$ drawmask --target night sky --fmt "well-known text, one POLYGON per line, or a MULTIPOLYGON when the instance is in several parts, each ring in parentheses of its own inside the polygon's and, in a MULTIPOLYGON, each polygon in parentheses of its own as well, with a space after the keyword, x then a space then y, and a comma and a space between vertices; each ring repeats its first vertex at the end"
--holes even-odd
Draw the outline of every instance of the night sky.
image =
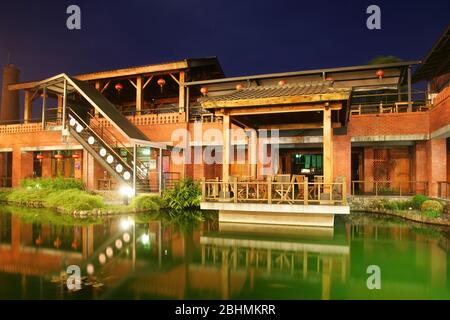
POLYGON ((283 0, 263 1, 174 0, 144 1, 133 0, 121 1, 33 1, 15 0, 5 4, 2 0, 0 16, 0 66, 6 64, 9 51, 13 63, 20 67, 22 81, 39 79, 62 72, 75 74, 170 61, 192 57, 217 56, 227 76, 302 70, 365 64, 376 55, 394 55, 406 60, 423 59, 450 21, 450 1, 429 0, 425 1, 287 1, 283 0), (66 7, 74 3, 82 7, 81 31, 71 31, 66 28, 66 7), (366 25, 366 7, 374 3, 381 7, 381 30, 367 30, 366 25))

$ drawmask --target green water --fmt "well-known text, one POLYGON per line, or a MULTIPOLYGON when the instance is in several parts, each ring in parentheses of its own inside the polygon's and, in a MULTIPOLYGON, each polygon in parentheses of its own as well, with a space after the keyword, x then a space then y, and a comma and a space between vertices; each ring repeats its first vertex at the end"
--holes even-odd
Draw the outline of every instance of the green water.
POLYGON ((175 223, 150 217, 119 217, 86 221, 55 215, 46 211, 0 207, 0 299, 397 299, 450 299, 449 282, 449 246, 450 230, 409 223, 404 221, 361 214, 337 220, 334 229, 322 229, 220 224, 214 220, 195 224, 182 222, 175 223), (64 273, 69 265, 79 265, 83 279, 81 291, 72 292, 67 289, 64 273), (379 266, 381 289, 368 289, 367 284, 369 265, 379 266))

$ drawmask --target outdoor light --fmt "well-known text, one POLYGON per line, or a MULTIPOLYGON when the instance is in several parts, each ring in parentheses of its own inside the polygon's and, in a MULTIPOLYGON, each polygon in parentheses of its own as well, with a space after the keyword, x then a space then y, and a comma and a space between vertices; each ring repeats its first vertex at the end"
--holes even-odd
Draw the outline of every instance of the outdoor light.
POLYGON ((91 145, 95 143, 95 138, 91 136, 88 138, 88 143, 91 145))
MULTIPOLYGON (((120 228, 121 226, 122 230, 127 230, 134 224, 134 220, 129 217, 127 218, 121 219, 120 224, 120 228)), ((128 242, 127 240, 126 242, 128 242)))
POLYGON ((123 240, 128 243, 130 241, 131 237, 129 233, 124 233, 123 236, 123 240))
POLYGON ((106 255, 102 253, 99 255, 99 261, 102 265, 103 264, 106 262, 106 255))
POLYGON ((200 91, 205 97, 207 95, 209 91, 207 87, 202 87, 200 90, 200 91))
POLYGON ((122 240, 118 239, 115 241, 115 247, 120 250, 122 248, 122 244, 123 246, 122 240))
POLYGON ((88 264, 86 269, 88 274, 91 275, 94 273, 94 266, 92 264, 88 264))
POLYGON ((101 149, 100 150, 99 154, 103 157, 105 157, 107 153, 106 151, 107 150, 103 148, 101 149))
POLYGON ((150 244, 150 236, 148 234, 144 233, 141 237, 141 240, 142 244, 146 246, 150 244))
POLYGON ((127 171, 126 171, 123 176, 125 180, 129 180, 131 178, 131 174, 127 171))
POLYGON ((167 83, 166 82, 163 78, 160 78, 157 82, 157 84, 160 86, 161 90, 161 94, 163 90, 163 86, 167 83))
POLYGON ((135 196, 134 195, 135 192, 134 192, 133 188, 127 185, 124 185, 120 187, 120 191, 121 195, 129 197, 135 196))
POLYGON ((286 85, 286 81, 284 80, 280 80, 278 83, 279 86, 283 86, 286 85))
POLYGON ((83 129, 84 128, 80 125, 77 125, 76 130, 77 133, 80 133, 83 129))
POLYGON ((116 167, 116 171, 119 173, 121 173, 123 170, 123 166, 120 164, 119 163, 116 167))
POLYGON ((108 155, 107 159, 106 160, 109 164, 113 164, 111 163, 115 160, 114 159, 112 155, 108 155))
POLYGON ((108 258, 111 258, 113 255, 113 249, 110 247, 109 246, 106 250, 106 254, 108 258))
POLYGON ((69 122, 70 126, 72 126, 72 127, 76 125, 76 120, 73 118, 71 118, 69 122))

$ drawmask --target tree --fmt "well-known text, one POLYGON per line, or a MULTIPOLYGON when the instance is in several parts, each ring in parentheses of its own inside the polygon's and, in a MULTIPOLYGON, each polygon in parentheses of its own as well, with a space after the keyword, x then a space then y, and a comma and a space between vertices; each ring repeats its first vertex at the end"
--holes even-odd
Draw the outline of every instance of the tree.
POLYGON ((399 62, 403 60, 395 56, 389 55, 387 56, 378 56, 372 59, 367 63, 370 65, 383 64, 399 62))

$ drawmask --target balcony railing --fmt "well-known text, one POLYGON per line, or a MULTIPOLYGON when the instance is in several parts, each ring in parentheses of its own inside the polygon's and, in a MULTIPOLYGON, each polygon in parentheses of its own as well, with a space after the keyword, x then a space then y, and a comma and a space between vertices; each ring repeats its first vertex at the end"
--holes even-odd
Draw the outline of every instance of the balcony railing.
POLYGON ((346 185, 345 181, 340 182, 326 183, 319 181, 309 182, 307 178, 299 179, 295 175, 288 181, 273 181, 270 178, 265 181, 253 180, 245 181, 231 180, 227 182, 217 180, 202 180, 202 202, 223 202, 246 203, 283 204, 300 204, 304 205, 315 204, 325 204, 346 205, 346 185))
POLYGON ((450 182, 446 181, 439 181, 438 184, 438 197, 444 199, 450 199, 450 182))
POLYGON ((351 195, 363 195, 386 196, 408 196, 418 194, 428 194, 428 181, 388 181, 358 180, 354 180, 351 184, 351 195))

